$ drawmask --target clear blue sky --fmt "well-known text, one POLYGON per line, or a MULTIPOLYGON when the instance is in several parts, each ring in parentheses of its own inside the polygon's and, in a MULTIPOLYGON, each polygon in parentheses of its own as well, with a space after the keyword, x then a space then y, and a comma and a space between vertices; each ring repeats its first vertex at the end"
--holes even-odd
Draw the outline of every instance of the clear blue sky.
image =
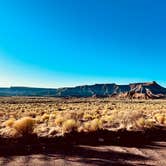
POLYGON ((120 84, 138 81, 151 81, 155 80, 166 87, 166 0, 0 0, 0 86, 28 86, 51 87, 73 86, 81 84, 86 84, 115 82, 120 84))

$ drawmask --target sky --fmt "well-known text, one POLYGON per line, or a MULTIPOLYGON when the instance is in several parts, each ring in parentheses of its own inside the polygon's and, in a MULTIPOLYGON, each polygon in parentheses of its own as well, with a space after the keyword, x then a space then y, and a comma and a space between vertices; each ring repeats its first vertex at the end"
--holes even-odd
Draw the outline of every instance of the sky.
POLYGON ((161 85, 166 87, 166 2, 165 0, 87 0, 0 0, 0 86, 19 86, 42 87, 48 87, 52 88, 70 86, 99 83, 113 83, 124 84, 134 82, 156 81, 161 85))

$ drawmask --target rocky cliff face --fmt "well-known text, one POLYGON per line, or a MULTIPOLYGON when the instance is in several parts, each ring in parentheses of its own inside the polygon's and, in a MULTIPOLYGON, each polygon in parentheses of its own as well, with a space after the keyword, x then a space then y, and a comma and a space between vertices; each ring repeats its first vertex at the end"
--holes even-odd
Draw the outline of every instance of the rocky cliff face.
POLYGON ((154 81, 155 82, 135 83, 134 83, 127 85, 119 85, 112 83, 114 84, 101 84, 89 85, 79 86, 71 88, 48 89, 42 88, 36 88, 18 87, 4 88, 0 88, 0 96, 46 96, 65 97, 89 97, 93 96, 100 97, 115 96, 121 94, 126 94, 132 91, 136 94, 146 94, 148 90, 148 93, 149 91, 151 95, 161 95, 165 96, 166 94, 166 88, 163 87, 158 84, 154 81))

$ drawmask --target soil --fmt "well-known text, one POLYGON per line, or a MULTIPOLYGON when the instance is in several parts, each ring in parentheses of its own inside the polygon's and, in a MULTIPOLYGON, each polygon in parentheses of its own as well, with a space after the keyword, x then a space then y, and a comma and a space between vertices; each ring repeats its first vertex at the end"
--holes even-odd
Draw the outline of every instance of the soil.
POLYGON ((88 165, 92 166, 115 165, 128 165, 135 166, 139 165, 152 166, 166 166, 166 131, 154 130, 156 131, 147 131, 146 133, 138 132, 132 132, 120 131, 115 133, 106 131, 101 131, 93 133, 83 133, 79 134, 75 133, 71 133, 62 138, 38 138, 34 136, 26 137, 26 139, 14 140, 0 139, 0 165, 17 166, 27 165, 34 166, 46 166, 44 165, 52 166, 56 165, 57 166, 72 165, 77 166, 88 165))

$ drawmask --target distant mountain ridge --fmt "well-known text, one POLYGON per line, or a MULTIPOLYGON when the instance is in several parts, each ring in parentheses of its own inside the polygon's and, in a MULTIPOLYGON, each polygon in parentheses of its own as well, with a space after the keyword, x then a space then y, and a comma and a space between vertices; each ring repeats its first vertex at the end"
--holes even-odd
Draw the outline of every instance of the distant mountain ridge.
POLYGON ((123 93, 127 93, 134 89, 137 93, 145 93, 147 90, 148 89, 151 93, 155 95, 159 94, 166 95, 166 88, 163 87, 154 81, 152 82, 137 83, 133 83, 126 85, 119 85, 114 83, 110 84, 104 84, 86 85, 73 87, 59 88, 55 89, 49 88, 40 88, 20 87, 16 87, 4 88, 0 88, 0 96, 40 96, 69 97, 88 97, 95 96, 104 97, 121 94, 123 93))

